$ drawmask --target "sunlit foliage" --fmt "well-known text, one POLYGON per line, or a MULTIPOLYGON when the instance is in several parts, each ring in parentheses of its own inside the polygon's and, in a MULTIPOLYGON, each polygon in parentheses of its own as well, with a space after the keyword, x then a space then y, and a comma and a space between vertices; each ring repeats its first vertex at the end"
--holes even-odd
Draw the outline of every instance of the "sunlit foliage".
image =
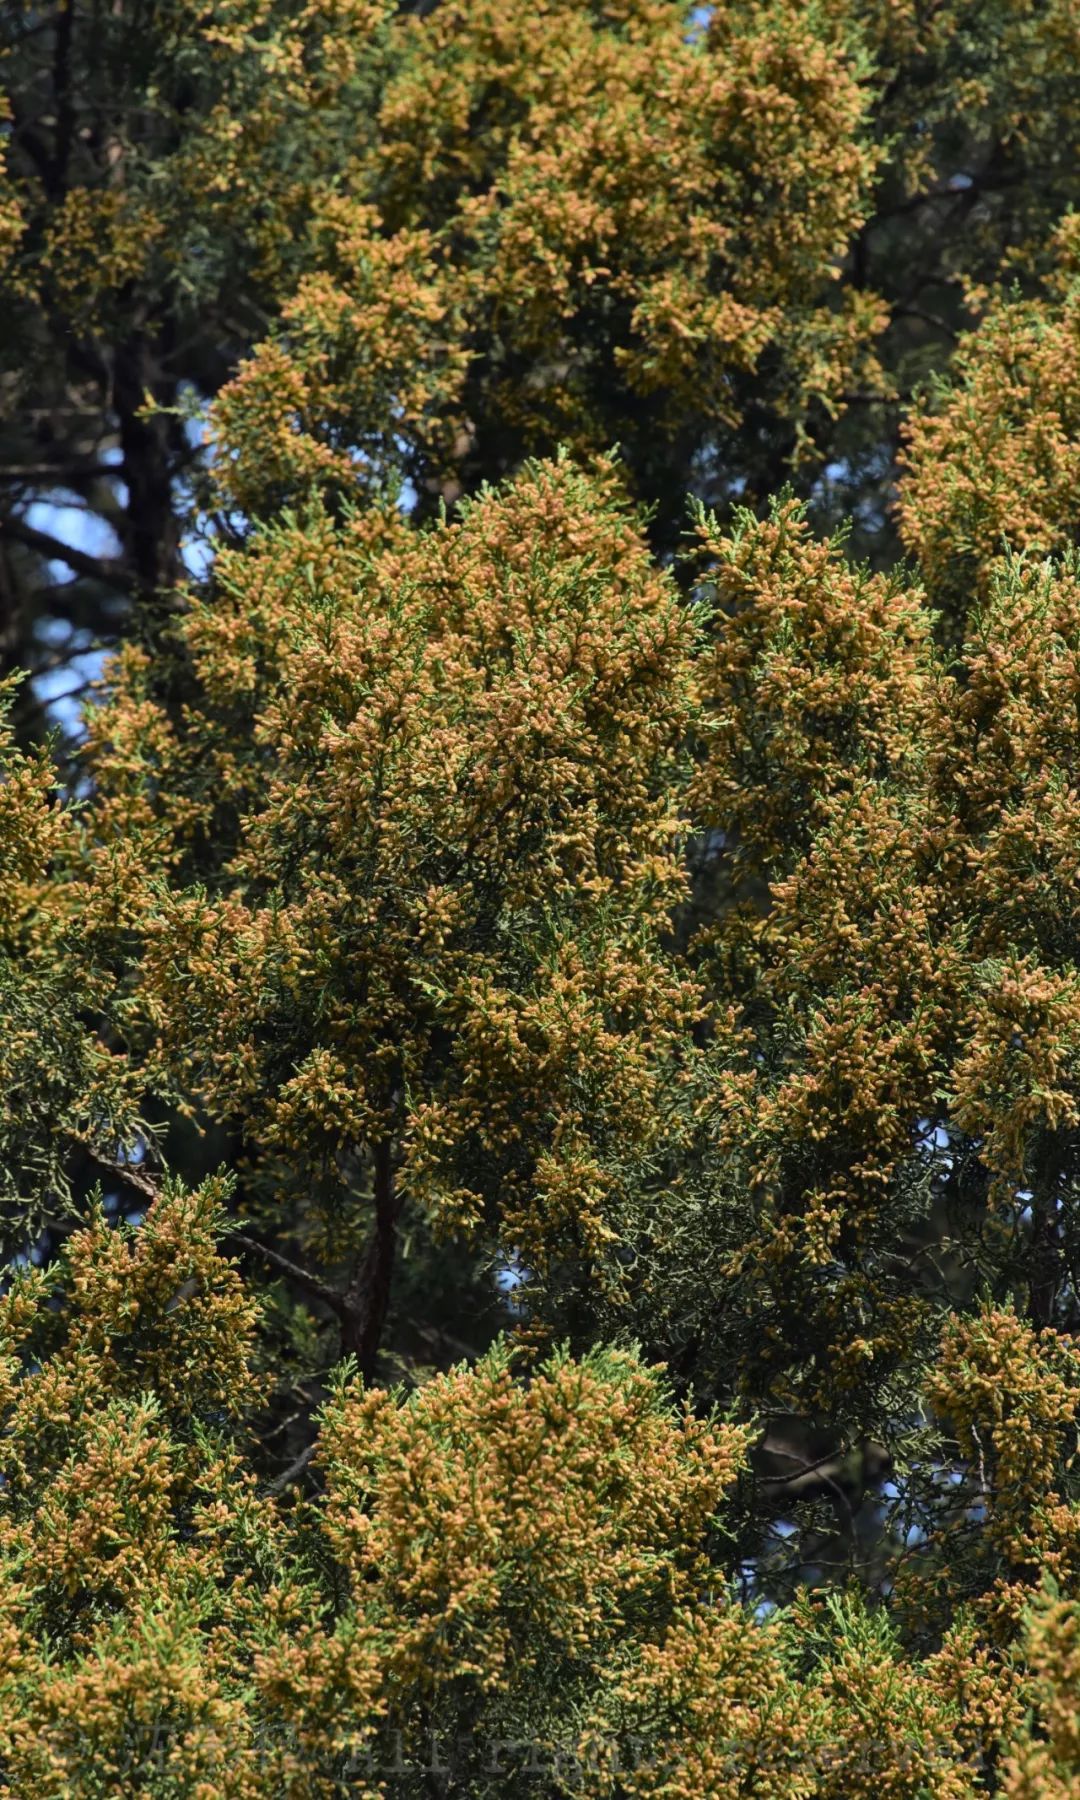
POLYGON ((0 514, 2 655, 39 673, 57 622, 120 639, 62 759, 35 729, 17 678, 0 693, 0 1791, 15 1796, 503 1796, 676 1800, 1063 1800, 1075 1790, 1080 1508, 1080 585, 1078 453, 1075 7, 763 2, 691 9, 665 0, 291 4, 242 0, 134 14, 65 4, 12 10, 0 201, 11 502, 0 514), (108 555, 69 544, 70 592, 35 497, 64 492, 115 532, 108 555))

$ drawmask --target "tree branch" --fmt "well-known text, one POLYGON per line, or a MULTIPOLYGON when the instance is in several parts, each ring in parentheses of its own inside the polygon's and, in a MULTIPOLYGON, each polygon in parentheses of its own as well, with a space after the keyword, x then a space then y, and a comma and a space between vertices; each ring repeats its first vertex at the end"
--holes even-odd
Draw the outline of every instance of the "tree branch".
POLYGON ((148 1199, 155 1200, 160 1196, 160 1189, 157 1183, 137 1166, 119 1162, 104 1156, 83 1139, 78 1139, 79 1147, 101 1168, 105 1170, 148 1199))
POLYGON ((75 119, 71 93, 71 51, 74 20, 74 0, 61 0, 55 39, 53 66, 53 92, 56 115, 55 146, 52 193, 57 196, 63 196, 67 189, 68 168, 75 125, 75 119))
POLYGON ((912 318, 937 330, 954 342, 958 342, 959 334, 955 328, 935 314, 915 304, 905 303, 894 308, 894 318, 912 318))
POLYGON ((267 1485, 266 1491, 267 1495, 277 1495, 301 1476, 313 1459, 317 1446, 316 1439, 279 1475, 267 1485))
POLYGON ((262 1258, 305 1289, 312 1296, 322 1300, 340 1320, 345 1320, 349 1311, 346 1296, 329 1284, 272 1248, 242 1233, 230 1231, 226 1234, 230 1240, 249 1252, 262 1258))
MULTIPOLYGON (((388 1309, 392 1271, 396 1257, 397 1223, 401 1202, 395 1187, 390 1146, 384 1142, 375 1149, 375 1224, 348 1289, 344 1293, 283 1254, 244 1233, 227 1229, 225 1237, 246 1252, 260 1257, 328 1307, 340 1322, 342 1355, 355 1354, 363 1380, 371 1381, 388 1309)), ((81 1148, 102 1168, 148 1199, 157 1199, 160 1193, 159 1185, 138 1167, 111 1160, 80 1139, 81 1148)))
POLYGON ((133 590, 135 584, 131 573, 121 559, 113 557, 96 557, 65 543, 51 534, 29 525, 26 521, 8 516, 0 521, 0 536, 34 550, 50 559, 63 561, 77 574, 129 592, 133 590))
MULTIPOLYGON (((314 1297, 319 1298, 332 1309, 338 1318, 344 1320, 348 1312, 346 1299, 337 1289, 272 1248, 240 1232, 229 1230, 225 1235, 242 1249, 265 1260, 295 1281, 314 1297)), ((159 1185, 137 1166, 118 1162, 104 1156, 80 1139, 80 1144, 96 1164, 148 1199, 157 1200, 161 1191, 159 1185)))
POLYGON ((11 463, 0 465, 0 479, 46 481, 59 485, 65 485, 74 480, 89 480, 112 476, 119 477, 119 471, 116 465, 99 461, 73 459, 69 461, 11 463))
MULTIPOLYGON (((938 188, 928 189, 897 202, 875 216, 871 223, 876 227, 889 220, 906 215, 942 200, 969 205, 981 194, 1017 186, 1025 179, 1025 175, 1003 171, 996 173, 989 169, 970 176, 965 185, 952 186, 947 184, 938 188)), ((1030 179, 1034 171, 1027 171, 1026 179, 1030 179)))

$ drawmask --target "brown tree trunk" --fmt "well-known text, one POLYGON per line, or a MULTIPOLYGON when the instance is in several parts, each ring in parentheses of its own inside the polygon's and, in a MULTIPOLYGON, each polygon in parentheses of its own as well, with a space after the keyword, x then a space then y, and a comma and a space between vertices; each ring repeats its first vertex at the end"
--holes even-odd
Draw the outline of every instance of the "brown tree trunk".
POLYGON ((397 1245, 397 1225, 401 1202, 395 1186, 392 1150, 389 1141, 383 1141, 374 1150, 374 1193, 375 1217, 371 1233, 353 1279, 345 1294, 341 1333, 342 1353, 356 1356, 360 1373, 367 1383, 373 1378, 388 1309, 397 1245))

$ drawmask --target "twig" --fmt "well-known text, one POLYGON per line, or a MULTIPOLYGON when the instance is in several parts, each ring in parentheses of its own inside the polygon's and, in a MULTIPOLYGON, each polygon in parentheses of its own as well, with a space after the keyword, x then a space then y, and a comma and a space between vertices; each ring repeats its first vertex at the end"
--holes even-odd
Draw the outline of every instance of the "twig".
POLYGON ((137 1166, 122 1163, 106 1157, 83 1140, 78 1139, 80 1146, 98 1166, 112 1174, 145 1197, 155 1201, 160 1195, 160 1188, 151 1178, 141 1172, 137 1166))
POLYGON ((301 1476, 307 1468, 314 1456, 318 1442, 313 1442, 278 1476, 267 1487, 266 1492, 269 1496, 279 1494, 301 1476))
POLYGON ((349 1316, 349 1308, 345 1297, 335 1288, 277 1251, 242 1233, 229 1230, 227 1234, 230 1239, 248 1252, 260 1256, 306 1289, 311 1295, 324 1301, 340 1320, 349 1316))

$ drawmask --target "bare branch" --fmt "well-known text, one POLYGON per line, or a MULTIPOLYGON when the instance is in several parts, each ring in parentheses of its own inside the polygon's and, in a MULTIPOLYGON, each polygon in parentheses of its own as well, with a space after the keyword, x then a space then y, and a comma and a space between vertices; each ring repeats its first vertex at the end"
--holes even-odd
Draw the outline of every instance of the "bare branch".
POLYGON ((275 1495, 280 1493, 302 1475, 312 1460, 318 1444, 313 1441, 295 1460, 285 1471, 268 1484, 266 1491, 268 1495, 275 1495))
POLYGON ((159 1197, 161 1191, 157 1183, 137 1166, 117 1161, 106 1157, 80 1138, 79 1145, 97 1165, 148 1199, 155 1200, 159 1197))
POLYGON ((123 561, 115 557, 97 557, 65 543, 51 534, 31 526, 23 520, 9 517, 0 520, 0 536, 34 550, 49 558, 62 561, 77 574, 128 591, 133 590, 135 583, 131 573, 123 561))
POLYGON ((73 480, 86 480, 120 476, 116 465, 100 461, 71 461, 9 463, 0 465, 0 479, 46 481, 62 486, 73 480))
POLYGON ((242 1233, 229 1231, 227 1235, 231 1241, 250 1253, 259 1256, 303 1287, 310 1294, 327 1304, 338 1318, 344 1320, 350 1315, 346 1297, 331 1285, 274 1249, 242 1233))

